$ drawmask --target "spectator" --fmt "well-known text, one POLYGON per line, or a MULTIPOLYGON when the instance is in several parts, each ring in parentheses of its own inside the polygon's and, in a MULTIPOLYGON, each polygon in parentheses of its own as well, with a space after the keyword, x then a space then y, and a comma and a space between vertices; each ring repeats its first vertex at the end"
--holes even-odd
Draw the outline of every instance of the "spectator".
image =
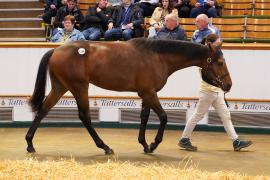
POLYGON ((57 10, 61 7, 65 5, 66 5, 66 0, 45 0, 46 5, 45 7, 44 14, 42 16, 43 21, 48 24, 51 24, 52 22, 52 17, 55 17, 57 13, 57 10))
POLYGON ((120 0, 108 0, 108 6, 111 6, 116 8, 117 7, 121 5, 122 3, 122 1, 120 0))
POLYGON ((192 18, 196 18, 199 14, 203 13, 207 15, 208 17, 212 17, 214 18, 218 16, 218 11, 215 7, 215 2, 216 4, 215 0, 197 0, 196 4, 195 2, 195 7, 193 8, 192 9, 190 13, 190 17, 192 18))
POLYGON ((158 30, 157 37, 156 35, 155 39, 163 39, 180 40, 187 40, 187 37, 185 31, 179 27, 178 18, 178 16, 176 16, 173 14, 169 14, 165 16, 165 22, 164 27, 161 28, 159 32, 158 30))
POLYGON ((52 38, 51 41, 54 42, 67 42, 81 40, 85 40, 85 39, 82 33, 78 30, 74 28, 75 21, 75 17, 70 15, 67 15, 64 19, 63 24, 64 28, 59 30, 52 38))
POLYGON ((191 5, 190 4, 190 0, 174 0, 174 9, 175 7, 178 11, 178 17, 187 18, 191 17, 190 16, 191 5))
POLYGON ((107 29, 107 25, 110 18, 111 18, 112 10, 111 8, 107 8, 108 2, 108 0, 99 0, 97 5, 94 7, 89 7, 85 18, 85 24, 83 34, 87 40, 91 40, 96 41, 94 40, 99 40, 102 34, 104 34, 107 29))
POLYGON ((158 5, 159 4, 159 0, 140 0, 139 3, 139 5, 142 10, 143 15, 144 17, 148 17, 152 15, 155 9, 158 5))
POLYGON ((150 20, 150 23, 151 27, 149 29, 149 38, 156 36, 156 32, 160 30, 163 26, 165 19, 165 17, 166 15, 171 13, 177 16, 178 16, 178 11, 173 6, 173 1, 171 0, 162 0, 162 4, 161 7, 157 7, 154 11, 150 20))
POLYGON ((77 6, 77 0, 67 0, 67 5, 60 8, 57 12, 54 23, 54 28, 63 28, 63 23, 62 23, 64 19, 67 15, 71 15, 75 17, 75 23, 74 27, 79 30, 81 30, 83 25, 84 17, 82 13, 78 7, 77 6))
POLYGON ((104 37, 106 41, 107 40, 118 40, 122 38, 125 40, 128 40, 134 37, 142 36, 143 31, 141 27, 141 25, 144 21, 141 10, 136 4, 131 3, 131 0, 122 0, 122 5, 117 8, 114 12, 111 19, 109 20, 108 29, 105 33, 104 37))
POLYGON ((195 21, 197 28, 193 34, 192 38, 192 42, 201 43, 203 39, 207 37, 210 34, 218 34, 216 35, 220 36, 220 31, 215 27, 209 23, 209 19, 205 14, 201 14, 196 17, 195 21))
POLYGON ((122 4, 122 0, 108 0, 108 5, 106 6, 109 6, 107 7, 111 9, 112 13, 113 14, 116 9, 122 4))
MULTIPOLYGON (((231 119, 230 112, 226 105, 224 98, 224 93, 220 88, 213 86, 202 80, 201 84, 200 89, 199 101, 197 106, 195 112, 187 122, 181 138, 178 145, 183 148, 190 151, 196 151, 197 147, 192 145, 190 138, 193 131, 196 125, 204 116, 208 110, 211 105, 213 106, 221 118, 223 124, 228 136, 232 139, 233 143, 233 147, 236 152, 243 148, 250 146, 253 142, 249 141, 240 140, 237 135, 233 126, 231 119)), ((221 46, 221 41, 218 35, 214 34, 210 34, 210 35, 206 37, 205 43, 211 43, 215 46, 221 46)))

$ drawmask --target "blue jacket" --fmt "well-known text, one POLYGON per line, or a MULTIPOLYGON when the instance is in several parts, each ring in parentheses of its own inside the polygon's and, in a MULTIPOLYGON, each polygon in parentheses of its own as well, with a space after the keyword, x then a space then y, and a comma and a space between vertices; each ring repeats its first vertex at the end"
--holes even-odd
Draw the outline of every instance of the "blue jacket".
MULTIPOLYGON (((124 24, 133 23, 135 33, 135 37, 139 37, 143 35, 143 30, 141 26, 143 23, 144 25, 144 18, 142 14, 142 10, 140 8, 137 4, 131 4, 129 8, 130 8, 129 16, 128 17, 125 22, 127 22, 124 24)), ((113 23, 115 28, 117 28, 121 27, 121 23, 124 18, 123 16, 125 11, 123 4, 115 9, 113 14, 108 23, 112 22, 113 23)))
POLYGON ((163 39, 180 40, 186 40, 187 38, 185 31, 178 26, 176 28, 172 30, 168 29, 165 27, 161 28, 160 31, 159 30, 156 36, 155 39, 163 39))
MULTIPOLYGON (((75 41, 80 40, 85 40, 85 38, 83 34, 78 30, 74 28, 71 34, 66 41, 67 42, 75 41)), ((63 42, 62 38, 64 37, 64 29, 60 29, 51 39, 52 42, 63 42)))
POLYGON ((195 30, 194 32, 191 40, 192 42, 201 43, 203 39, 207 37, 210 34, 218 34, 216 35, 220 36, 220 31, 215 27, 211 24, 208 24, 208 27, 203 30, 195 30))

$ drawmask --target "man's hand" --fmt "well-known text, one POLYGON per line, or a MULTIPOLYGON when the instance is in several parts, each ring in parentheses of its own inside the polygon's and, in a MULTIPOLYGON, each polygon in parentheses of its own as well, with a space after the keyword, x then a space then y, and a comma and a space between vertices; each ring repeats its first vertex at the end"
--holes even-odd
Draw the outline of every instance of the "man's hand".
POLYGON ((212 0, 208 0, 206 1, 207 5, 212 6, 210 7, 214 6, 215 2, 212 0))
POLYGON ((182 4, 182 0, 178 0, 177 4, 181 5, 182 4))
POLYGON ((108 29, 112 29, 113 27, 113 23, 111 21, 108 25, 108 29))
POLYGON ((126 24, 125 27, 127 29, 132 29, 133 27, 133 23, 128 23, 130 24, 126 24))
POLYGON ((97 12, 100 12, 101 10, 98 6, 96 9, 97 12))
POLYGON ((156 31, 160 29, 159 25, 157 24, 158 23, 154 24, 154 27, 156 31))
POLYGON ((201 6, 203 5, 197 2, 195 5, 196 9, 197 8, 201 6))
POLYGON ((55 8, 56 10, 56 7, 53 3, 52 5, 51 3, 50 8, 54 10, 55 8))

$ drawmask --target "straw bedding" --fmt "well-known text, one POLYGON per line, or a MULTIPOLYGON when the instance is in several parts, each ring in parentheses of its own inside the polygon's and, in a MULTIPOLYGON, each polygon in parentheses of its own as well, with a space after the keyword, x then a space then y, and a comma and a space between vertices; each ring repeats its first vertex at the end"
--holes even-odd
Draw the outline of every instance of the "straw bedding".
POLYGON ((106 163, 99 163, 83 164, 74 160, 74 159, 69 160, 47 161, 39 161, 35 159, 28 159, 26 160, 8 160, 0 161, 0 179, 7 180, 25 179, 30 180, 59 180, 63 179, 67 180, 96 179, 105 179, 121 180, 128 179, 151 180, 164 180, 168 179, 191 180, 199 179, 216 180, 270 180, 270 177, 266 176, 247 176, 232 172, 217 172, 213 173, 199 170, 191 167, 187 167, 181 168, 163 164, 151 163, 144 164, 140 163, 136 163, 113 161, 108 160, 106 163))

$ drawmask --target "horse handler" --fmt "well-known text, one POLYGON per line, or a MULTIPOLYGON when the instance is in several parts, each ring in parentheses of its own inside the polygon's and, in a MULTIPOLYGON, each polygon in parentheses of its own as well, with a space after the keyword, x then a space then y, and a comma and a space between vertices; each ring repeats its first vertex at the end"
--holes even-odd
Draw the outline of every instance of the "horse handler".
MULTIPOLYGON (((231 121, 231 117, 230 112, 228 108, 224 99, 224 92, 220 88, 213 86, 202 80, 200 87, 199 102, 195 112, 188 121, 186 125, 181 138, 178 145, 183 148, 190 151, 197 151, 197 147, 192 145, 190 138, 193 131, 197 123, 202 119, 208 110, 211 104, 220 116, 225 129, 229 137, 232 138, 234 151, 238 151, 243 148, 250 146, 253 142, 249 141, 240 140, 237 135, 231 121)), ((217 46, 221 46, 222 43, 219 36, 215 34, 210 34, 205 38, 205 43, 211 43, 217 46)))

